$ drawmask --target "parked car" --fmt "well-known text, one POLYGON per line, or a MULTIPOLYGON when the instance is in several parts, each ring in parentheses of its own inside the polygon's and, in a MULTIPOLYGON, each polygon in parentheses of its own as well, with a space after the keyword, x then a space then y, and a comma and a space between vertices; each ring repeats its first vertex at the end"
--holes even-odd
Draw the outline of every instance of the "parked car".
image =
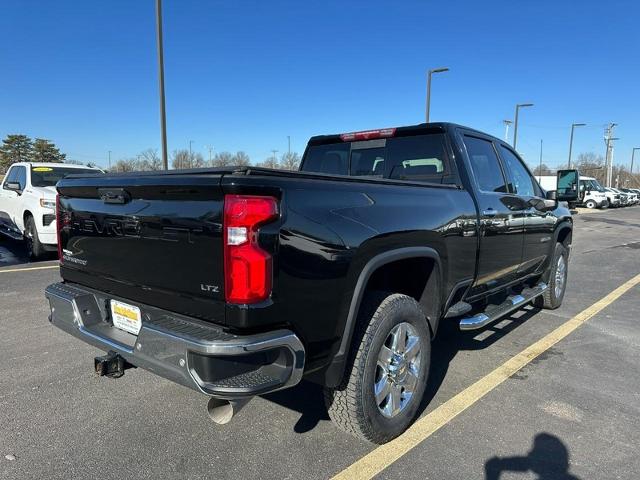
POLYGON ((621 196, 619 192, 617 192, 611 188, 607 187, 604 187, 605 195, 606 195, 609 206, 610 207, 618 207, 622 206, 621 203, 621 196))
POLYGON ((631 195, 619 189, 612 187, 611 188, 612 190, 616 192, 620 195, 621 205, 624 206, 628 206, 632 205, 632 199, 631 195))
MULTIPOLYGON (((252 396, 292 387, 304 377, 323 386, 330 417, 346 431, 376 443, 387 442, 404 431, 419 412, 429 375, 433 338, 442 322, 456 322, 462 330, 476 330, 531 302, 550 310, 561 306, 565 292, 573 223, 565 202, 578 200, 578 171, 559 171, 557 190, 545 195, 518 154, 504 141, 472 129, 448 123, 435 123, 311 138, 298 173, 250 167, 72 176, 58 182, 58 228, 62 282, 46 287, 53 325, 109 353, 93 360, 98 374, 119 377, 132 364, 210 396, 208 411, 213 421, 224 423, 252 396)), ((71 362, 81 350, 67 353, 71 362)))
POLYGON ((57 242, 55 220, 55 203, 56 193, 55 186, 58 181, 70 173, 101 173, 99 169, 63 163, 13 163, 9 169, 2 182, 0 190, 0 233, 15 239, 24 238, 30 258, 38 258, 42 256, 48 251, 56 251, 57 242))
POLYGON ((630 203, 634 205, 638 203, 639 201, 639 196, 637 192, 632 189, 626 188, 619 188, 619 190, 629 195, 630 199, 630 203))

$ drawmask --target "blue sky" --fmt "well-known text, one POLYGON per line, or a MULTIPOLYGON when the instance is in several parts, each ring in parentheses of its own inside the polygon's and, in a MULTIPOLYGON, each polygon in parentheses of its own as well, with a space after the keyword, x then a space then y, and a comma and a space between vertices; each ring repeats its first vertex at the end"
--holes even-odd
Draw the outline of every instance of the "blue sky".
MULTIPOLYGON (((615 161, 628 164, 633 146, 640 146, 640 31, 638 24, 640 5, 631 1, 501 1, 497 2, 363 1, 281 2, 164 0, 165 60, 169 152, 190 145, 208 157, 207 146, 230 151, 245 150, 255 163, 269 156, 272 149, 286 151, 288 134, 294 150, 301 152, 310 135, 411 124, 424 121, 425 73, 428 68, 447 66, 451 71, 433 77, 431 121, 454 121, 503 137, 503 119, 513 119, 515 103, 534 102, 535 106, 521 111, 518 148, 530 164, 538 163, 540 139, 544 139, 544 162, 551 165, 566 163, 571 122, 583 122, 589 125, 575 132, 574 154, 589 151, 604 154, 603 132, 606 122, 618 122, 615 161)), ((0 134, 21 133, 54 140, 70 158, 106 164, 108 149, 114 160, 160 146, 154 0, 66 1, 4 1, 0 18, 0 134)))

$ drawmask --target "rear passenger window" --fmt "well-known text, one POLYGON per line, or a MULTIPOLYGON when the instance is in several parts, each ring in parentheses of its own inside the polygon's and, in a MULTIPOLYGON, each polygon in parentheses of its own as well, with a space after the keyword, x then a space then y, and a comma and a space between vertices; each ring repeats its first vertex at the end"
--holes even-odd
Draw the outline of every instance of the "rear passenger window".
POLYGON ((504 177, 495 151, 491 142, 480 138, 465 135, 464 141, 476 181, 480 190, 487 192, 497 192, 506 193, 507 191, 504 177))
POLYGON ((350 143, 342 143, 338 144, 330 144, 314 146, 308 150, 304 163, 304 171, 310 172, 330 174, 347 175, 348 171, 350 147, 350 143))
POLYGON ((393 179, 420 181, 426 181, 434 183, 443 183, 445 176, 449 173, 444 138, 443 134, 429 134, 416 136, 398 137, 387 140, 386 177, 393 179))

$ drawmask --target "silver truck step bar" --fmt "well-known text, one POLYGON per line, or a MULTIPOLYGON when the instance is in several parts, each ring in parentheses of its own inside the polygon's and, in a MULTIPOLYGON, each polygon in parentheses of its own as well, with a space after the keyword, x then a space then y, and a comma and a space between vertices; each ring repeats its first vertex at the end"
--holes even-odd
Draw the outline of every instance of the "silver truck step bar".
POLYGON ((461 318, 459 325, 461 330, 472 330, 479 329, 497 320, 528 303, 545 292, 548 287, 546 283, 540 283, 531 288, 525 288, 519 295, 511 295, 502 303, 498 305, 489 305, 485 311, 472 316, 461 318))

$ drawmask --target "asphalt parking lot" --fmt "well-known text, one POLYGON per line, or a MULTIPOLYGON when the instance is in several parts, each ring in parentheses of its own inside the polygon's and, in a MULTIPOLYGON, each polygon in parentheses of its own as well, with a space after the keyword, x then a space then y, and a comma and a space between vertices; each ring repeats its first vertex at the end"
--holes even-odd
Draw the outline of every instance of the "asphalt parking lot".
POLYGON ((59 278, 54 261, 27 265, 16 244, 0 243, 0 479, 45 478, 306 478, 329 478, 352 466, 344 476, 391 478, 455 479, 496 478, 585 479, 637 478, 640 466, 637 448, 640 443, 640 333, 640 282, 626 283, 640 274, 640 207, 577 215, 568 285, 563 308, 552 312, 526 308, 479 332, 460 333, 452 322, 443 327, 434 346, 429 392, 421 426, 410 441, 401 440, 382 450, 345 434, 328 422, 319 388, 305 382, 294 389, 255 399, 229 424, 221 428, 208 420, 203 396, 136 368, 117 381, 98 378, 92 372, 93 357, 100 352, 49 325, 43 289, 59 278), (479 396, 468 388, 596 303, 598 307, 586 321, 555 344, 546 345, 539 355, 504 381, 479 396), (447 408, 453 398, 463 398, 469 407, 457 413, 447 408), (620 294, 598 302, 623 284, 620 294))

